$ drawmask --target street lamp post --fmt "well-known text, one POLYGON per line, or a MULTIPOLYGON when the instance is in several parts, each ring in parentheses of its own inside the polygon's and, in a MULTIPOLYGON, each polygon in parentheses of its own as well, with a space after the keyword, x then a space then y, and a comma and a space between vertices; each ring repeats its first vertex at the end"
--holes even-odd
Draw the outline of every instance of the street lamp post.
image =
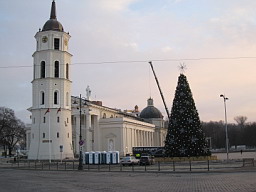
POLYGON ((225 95, 221 94, 220 97, 223 97, 224 101, 224 105, 225 117, 225 125, 226 139, 226 148, 227 158, 227 162, 229 159, 229 145, 228 136, 227 121, 227 117, 226 104, 226 100, 228 100, 227 96, 226 98, 225 95))
POLYGON ((80 150, 79 157, 79 163, 78 170, 83 170, 83 164, 82 149, 83 142, 82 140, 81 125, 81 93, 80 95, 79 104, 79 108, 80 122, 80 130, 79 141, 79 145, 80 149, 78 150, 80 150))

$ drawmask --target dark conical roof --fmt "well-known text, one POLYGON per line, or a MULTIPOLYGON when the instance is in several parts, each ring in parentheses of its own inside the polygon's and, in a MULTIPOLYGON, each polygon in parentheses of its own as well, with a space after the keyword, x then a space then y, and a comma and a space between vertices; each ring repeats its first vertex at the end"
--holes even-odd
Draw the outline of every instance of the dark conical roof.
POLYGON ((153 105, 153 100, 154 99, 150 98, 148 100, 148 106, 142 110, 140 114, 140 118, 146 119, 157 118, 163 118, 163 116, 159 110, 155 107, 153 105))
POLYGON ((55 1, 53 0, 51 8, 50 18, 44 25, 42 31, 47 31, 51 30, 55 31, 59 31, 63 32, 64 30, 62 25, 58 20, 57 22, 56 12, 56 8, 55 1))

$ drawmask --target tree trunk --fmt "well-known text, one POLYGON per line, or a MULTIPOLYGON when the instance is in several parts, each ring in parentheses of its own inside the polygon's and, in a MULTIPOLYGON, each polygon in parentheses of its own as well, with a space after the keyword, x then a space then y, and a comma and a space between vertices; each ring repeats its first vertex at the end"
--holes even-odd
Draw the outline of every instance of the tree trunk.
POLYGON ((14 148, 10 147, 8 148, 9 154, 9 156, 12 156, 12 149, 14 148))

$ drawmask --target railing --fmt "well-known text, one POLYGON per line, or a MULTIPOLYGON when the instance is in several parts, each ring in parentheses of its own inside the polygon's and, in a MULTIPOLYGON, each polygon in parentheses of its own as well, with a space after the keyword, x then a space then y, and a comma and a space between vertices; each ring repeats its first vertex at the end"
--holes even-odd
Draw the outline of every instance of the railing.
MULTIPOLYGON (((229 162, 217 160, 194 161, 190 160, 191 161, 166 161, 162 162, 157 160, 153 165, 146 165, 140 166, 138 165, 124 166, 121 164, 83 164, 83 171, 97 171, 108 172, 112 171, 121 172, 181 172, 205 172, 223 170, 231 170, 238 169, 243 167, 243 160, 230 160, 229 162)), ((67 170, 65 171, 74 170, 78 170, 79 163, 77 160, 71 161, 51 161, 53 162, 45 161, 19 160, 15 161, 17 162, 11 161, 7 163, 1 163, 0 167, 13 168, 23 169, 44 170, 67 170)))

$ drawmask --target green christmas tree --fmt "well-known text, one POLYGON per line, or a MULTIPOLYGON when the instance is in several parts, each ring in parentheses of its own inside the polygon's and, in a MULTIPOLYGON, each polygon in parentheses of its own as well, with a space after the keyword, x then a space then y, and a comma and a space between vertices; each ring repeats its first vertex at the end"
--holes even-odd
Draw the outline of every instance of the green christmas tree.
POLYGON ((185 75, 181 73, 178 79, 178 84, 176 88, 175 97, 173 101, 173 104, 170 117, 170 121, 168 126, 168 130, 165 143, 165 155, 168 157, 189 157, 206 156, 210 155, 204 133, 202 132, 202 128, 198 113, 195 104, 189 85, 187 79, 185 75))

